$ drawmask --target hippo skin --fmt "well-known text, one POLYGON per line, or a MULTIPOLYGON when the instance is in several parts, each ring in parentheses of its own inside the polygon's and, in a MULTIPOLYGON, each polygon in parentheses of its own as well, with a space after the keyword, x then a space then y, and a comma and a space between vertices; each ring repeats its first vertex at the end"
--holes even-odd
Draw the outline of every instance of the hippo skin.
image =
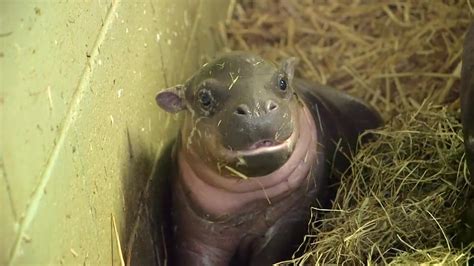
MULTIPOLYGON (((470 180, 471 184, 474 184, 474 23, 471 23, 465 38, 462 59, 462 64, 460 88, 461 109, 464 140, 467 162, 470 173, 470 180)), ((462 220, 463 227, 459 236, 460 243, 466 244, 474 242, 474 195, 471 195, 471 201, 464 214, 462 220)), ((470 263, 474 265, 474 257, 470 263)))
POLYGON ((347 170, 349 164, 348 157, 355 149, 359 135, 366 130, 378 127, 383 123, 378 113, 364 102, 336 90, 299 79, 293 77, 297 58, 290 58, 276 65, 250 53, 235 52, 226 54, 203 66, 183 85, 179 85, 160 91, 156 97, 157 104, 169 113, 184 112, 184 119, 173 153, 176 164, 175 171, 171 177, 171 239, 169 243, 170 265, 267 265, 290 258, 306 235, 312 207, 330 208, 337 188, 338 179, 334 173, 347 170))
POLYGON ((468 165, 472 173, 474 173, 474 97, 474 24, 471 24, 465 38, 463 54, 462 60, 463 60, 461 75, 461 99, 462 121, 466 152, 468 157, 468 165))

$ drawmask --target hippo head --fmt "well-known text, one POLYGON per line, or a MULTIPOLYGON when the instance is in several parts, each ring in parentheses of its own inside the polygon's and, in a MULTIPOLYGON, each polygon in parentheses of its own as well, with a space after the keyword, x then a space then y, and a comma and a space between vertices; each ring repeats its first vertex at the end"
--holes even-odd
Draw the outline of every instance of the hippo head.
POLYGON ((183 85, 178 85, 159 92, 156 97, 157 104, 166 111, 173 113, 181 111, 185 111, 184 123, 181 129, 181 147, 194 154, 212 168, 219 172, 242 177, 252 177, 266 175, 278 169, 285 163, 292 153, 299 135, 298 119, 302 103, 298 100, 292 85, 294 69, 297 60, 293 58, 286 59, 279 67, 253 54, 234 52, 221 57, 205 65, 183 85))

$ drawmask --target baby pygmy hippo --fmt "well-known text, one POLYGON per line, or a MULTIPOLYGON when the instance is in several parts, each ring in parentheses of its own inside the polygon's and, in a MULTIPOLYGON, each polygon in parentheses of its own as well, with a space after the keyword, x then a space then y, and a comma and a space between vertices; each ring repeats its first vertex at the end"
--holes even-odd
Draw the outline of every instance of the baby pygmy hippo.
POLYGON ((301 242, 307 230, 311 206, 329 208, 337 179, 331 177, 334 170, 345 171, 348 166, 347 155, 354 150, 359 134, 365 130, 380 126, 382 121, 378 113, 363 102, 339 91, 294 78, 295 58, 289 58, 277 66, 253 54, 234 52, 220 57, 202 67, 183 85, 179 85, 160 91, 156 97, 157 104, 167 112, 175 113, 181 111, 185 113, 175 150, 177 170, 172 179, 172 222, 171 259, 172 265, 267 265, 290 258, 301 242))

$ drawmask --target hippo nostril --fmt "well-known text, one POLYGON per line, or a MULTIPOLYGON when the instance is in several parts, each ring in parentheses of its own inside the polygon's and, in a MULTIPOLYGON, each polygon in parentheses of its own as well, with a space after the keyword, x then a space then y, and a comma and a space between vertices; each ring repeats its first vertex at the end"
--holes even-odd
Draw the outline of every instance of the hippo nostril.
POLYGON ((241 115, 245 115, 250 114, 250 110, 248 106, 244 104, 242 104, 238 106, 235 112, 236 114, 241 115))
POLYGON ((270 103, 269 108, 270 112, 271 111, 277 108, 277 105, 273 103, 270 103))
POLYGON ((278 106, 274 101, 270 100, 266 102, 266 110, 269 111, 273 111, 277 109, 278 107, 278 106))

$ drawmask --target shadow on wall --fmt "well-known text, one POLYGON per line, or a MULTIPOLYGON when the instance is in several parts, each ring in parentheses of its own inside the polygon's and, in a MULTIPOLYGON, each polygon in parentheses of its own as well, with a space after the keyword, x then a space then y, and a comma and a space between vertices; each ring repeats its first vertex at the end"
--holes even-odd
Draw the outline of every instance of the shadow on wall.
POLYGON ((151 147, 146 147, 141 143, 135 143, 136 139, 131 138, 127 129, 127 138, 129 153, 128 161, 123 172, 122 180, 125 205, 124 230, 121 235, 122 254, 125 261, 125 265, 165 265, 165 261, 167 256, 165 246, 165 239, 169 239, 168 230, 165 230, 167 224, 169 211, 169 179, 172 168, 171 153, 173 142, 167 144, 158 157, 159 159, 155 162, 155 154, 151 147))

